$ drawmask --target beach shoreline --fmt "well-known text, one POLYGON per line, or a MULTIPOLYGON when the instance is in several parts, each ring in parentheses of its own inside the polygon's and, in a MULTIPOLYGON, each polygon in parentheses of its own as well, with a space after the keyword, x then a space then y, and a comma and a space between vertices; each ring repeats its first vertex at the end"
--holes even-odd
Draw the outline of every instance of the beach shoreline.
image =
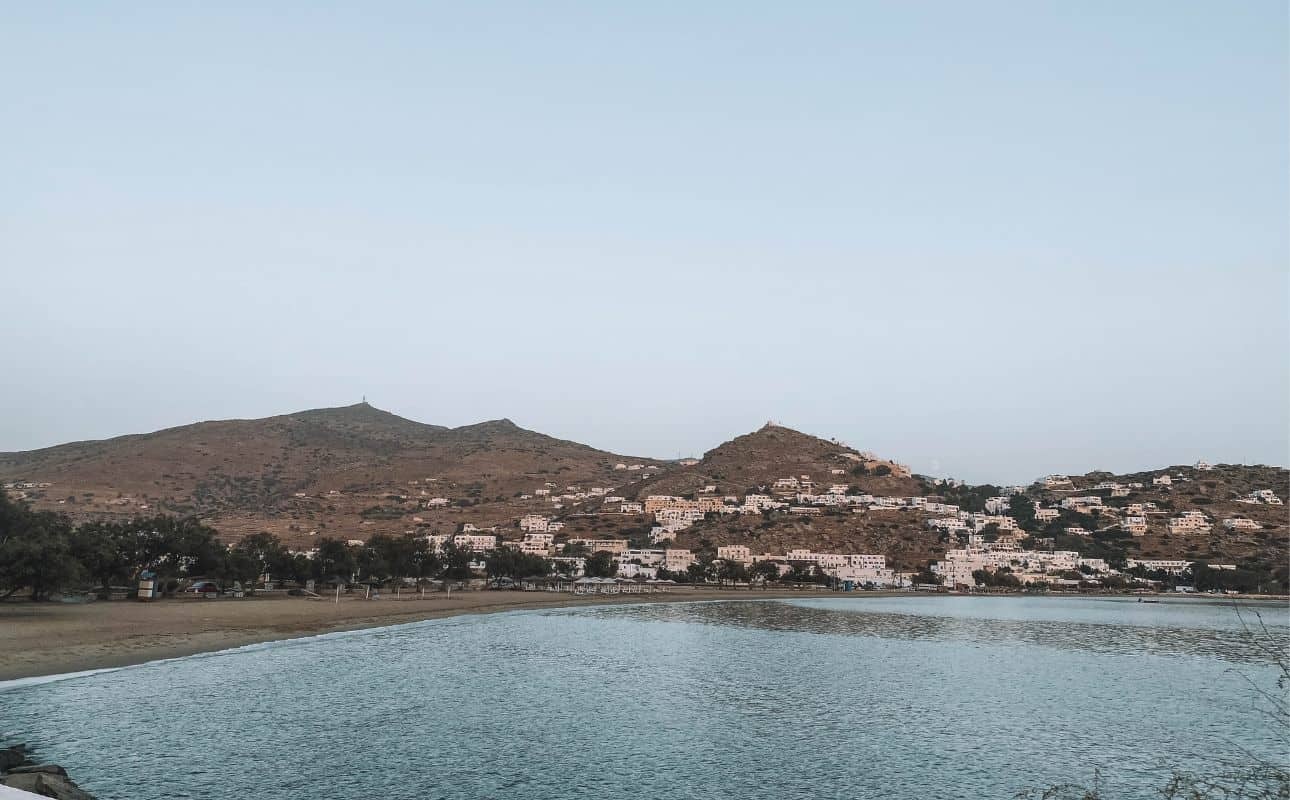
POLYGON ((588 606, 715 600, 777 599, 833 596, 833 592, 676 588, 666 593, 603 595, 508 591, 461 591, 384 597, 374 600, 343 596, 338 600, 280 596, 238 599, 167 599, 151 603, 132 601, 103 601, 79 604, 39 603, 0 603, 0 682, 115 668, 268 642, 468 615, 588 606))
MULTIPOLYGON (((890 590, 842 594, 821 590, 761 590, 681 587, 657 594, 579 595, 564 593, 505 591, 466 591, 390 596, 369 600, 351 595, 333 599, 278 596, 231 599, 171 598, 155 602, 107 601, 74 604, 10 602, 0 604, 0 682, 112 669, 257 644, 462 616, 521 611, 646 603, 733 600, 963 596, 1026 597, 1015 593, 976 595, 927 594, 890 590)), ((1244 596, 1240 598, 1157 594, 1152 601, 1286 603, 1286 598, 1244 596)), ((1070 595, 1074 597, 1102 597, 1132 600, 1131 595, 1070 595)))

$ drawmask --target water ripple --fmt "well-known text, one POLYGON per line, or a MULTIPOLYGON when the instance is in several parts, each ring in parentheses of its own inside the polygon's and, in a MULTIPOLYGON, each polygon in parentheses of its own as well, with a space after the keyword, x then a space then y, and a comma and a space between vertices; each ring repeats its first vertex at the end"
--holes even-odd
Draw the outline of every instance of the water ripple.
POLYGON ((1008 798, 1025 786, 1088 779, 1100 769, 1109 797, 1153 798, 1172 765, 1199 768, 1243 748, 1279 757, 1286 746, 1256 711, 1249 687, 1232 669, 1263 687, 1276 677, 1222 614, 1197 608, 1151 610, 1040 602, 1006 605, 852 603, 812 600, 788 603, 701 603, 515 613, 441 620, 165 662, 10 690, 0 695, 0 738, 29 741, 103 800, 250 797, 266 800, 368 796, 457 799, 489 797, 630 799, 663 795, 680 798, 808 796, 909 799, 950 794, 1008 798), (1142 625, 1149 612, 1160 625, 1142 625))

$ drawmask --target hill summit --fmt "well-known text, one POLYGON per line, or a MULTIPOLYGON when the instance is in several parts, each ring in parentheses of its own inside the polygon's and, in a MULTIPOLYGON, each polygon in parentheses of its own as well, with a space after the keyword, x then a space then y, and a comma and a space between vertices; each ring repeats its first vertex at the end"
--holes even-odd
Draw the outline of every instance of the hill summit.
POLYGON ((445 495, 477 505, 504 501, 557 475, 566 482, 608 482, 616 462, 641 461, 524 429, 506 418, 452 428, 413 421, 364 403, 341 407, 316 409, 260 419, 209 421, 142 434, 68 444, 26 452, 0 454, 0 482, 32 484, 23 490, 37 507, 55 508, 82 519, 157 513, 194 514, 209 520, 231 539, 247 531, 270 530, 291 541, 318 529, 357 537, 371 528, 402 531, 411 523, 401 514, 368 511, 394 498, 445 495))
POLYGON ((865 491, 896 494, 916 492, 921 484, 913 478, 908 466, 856 450, 835 440, 819 438, 778 424, 769 423, 758 430, 732 439, 706 452, 699 461, 683 469, 670 471, 638 487, 638 495, 658 494, 689 495, 714 485, 716 493, 741 494, 762 490, 781 478, 808 476, 813 483, 827 487, 831 483, 848 483, 865 491))

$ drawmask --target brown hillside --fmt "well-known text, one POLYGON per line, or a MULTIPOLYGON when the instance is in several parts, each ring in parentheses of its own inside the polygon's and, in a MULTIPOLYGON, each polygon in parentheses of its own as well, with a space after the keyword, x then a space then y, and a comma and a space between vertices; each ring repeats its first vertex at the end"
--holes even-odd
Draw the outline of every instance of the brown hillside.
MULTIPOLYGON (((1131 503, 1155 503, 1158 509, 1148 513, 1149 529, 1145 536, 1127 537, 1119 532, 1115 517, 1100 518, 1090 524, 1093 536, 1064 535, 1065 526, 1089 524, 1086 520, 1064 518, 1035 536, 1051 538, 1056 549, 1074 549, 1095 557, 1123 556, 1148 559, 1181 559, 1233 564, 1286 579, 1286 553, 1290 551, 1290 472, 1280 467, 1220 465, 1211 470, 1177 467, 1119 476, 1104 472, 1072 477, 1072 487, 1058 492, 1031 486, 1029 497, 1051 508, 1070 495, 1100 495, 1108 506, 1121 509, 1131 503), (1168 519, 1188 509, 1202 511, 1213 524, 1211 532, 1184 535, 1168 533, 1168 519), (1272 489, 1285 505, 1250 504, 1238 500, 1259 489, 1272 489), (1142 483, 1126 497, 1111 498, 1109 491, 1090 488, 1107 481, 1123 484, 1142 483), (1259 523, 1258 529, 1227 529, 1221 522, 1240 516, 1259 523), (1168 472, 1173 478, 1172 486, 1154 486, 1151 478, 1168 472)), ((854 513, 845 509, 825 509, 819 517, 799 517, 780 511, 759 515, 712 516, 677 535, 678 546, 704 550, 730 544, 748 545, 755 553, 784 553, 788 548, 803 547, 822 552, 859 552, 884 554, 896 568, 914 568, 941 557, 945 549, 962 545, 927 527, 928 514, 910 509, 854 513)), ((947 501, 958 503, 975 494, 979 501, 994 492, 975 493, 971 487, 956 489, 923 485, 908 492, 868 490, 873 493, 943 495, 947 501)), ((658 482, 674 484, 681 471, 658 482)))
MULTIPOLYGON (((938 496, 977 511, 993 488, 933 486, 898 464, 775 424, 730 440, 690 465, 625 457, 526 430, 506 419, 453 428, 419 423, 361 404, 261 419, 210 422, 96 442, 81 442, 24 453, 0 454, 0 482, 49 483, 17 490, 38 508, 61 510, 77 519, 121 517, 160 512, 201 515, 230 540, 261 530, 273 531, 295 547, 309 546, 320 535, 367 540, 374 533, 422 532, 451 533, 468 523, 519 539, 518 518, 531 512, 565 521, 565 536, 620 537, 646 547, 651 519, 619 513, 620 503, 589 495, 555 504, 535 491, 548 488, 555 496, 613 487, 612 495, 640 499, 652 494, 692 496, 713 485, 717 496, 766 493, 777 478, 809 476, 819 493, 834 484, 846 484, 852 491, 887 496, 938 496), (622 463, 644 466, 638 470, 614 469, 622 463)), ((1063 519, 1038 534, 1059 549, 1076 549, 1098 557, 1183 558, 1244 565, 1283 576, 1290 539, 1290 473, 1281 468, 1220 465, 1211 470, 1177 467, 1129 475, 1098 473, 1072 477, 1073 484, 1061 491, 1031 486, 1028 495, 1048 507, 1073 494, 1100 494, 1108 507, 1154 501, 1147 535, 1129 539, 1120 534, 1112 519, 1063 519), (1169 535, 1166 520, 1189 508, 1203 511, 1215 524, 1208 534, 1169 535), (1259 489, 1272 489, 1287 505, 1255 505, 1237 501, 1259 489), (1091 487, 1107 481, 1144 484, 1124 498, 1091 487), (1257 521, 1256 529, 1226 529, 1221 522, 1236 516, 1257 521), (1093 536, 1065 535, 1065 525, 1088 525, 1093 536), (1152 478, 1166 472, 1174 478, 1170 487, 1152 485, 1152 478)), ((928 514, 919 511, 827 509, 813 518, 786 513, 713 516, 678 534, 677 546, 704 549, 724 544, 746 544, 759 553, 804 548, 822 552, 880 553, 901 569, 919 568, 959 544, 927 526, 928 514)))
MULTIPOLYGON (((507 505, 513 496, 544 486, 544 482, 606 484, 616 476, 612 466, 625 457, 526 430, 505 419, 452 429, 411 421, 365 404, 314 410, 263 419, 204 422, 147 434, 69 444, 29 452, 0 454, 0 480, 51 484, 24 492, 35 507, 61 510, 80 520, 162 512, 198 515, 211 521, 229 539, 256 530, 270 530, 295 543, 304 543, 311 531, 362 539, 377 531, 402 531, 413 527, 428 497, 448 497, 456 510, 495 503, 507 505)), ((509 517, 511 508, 499 508, 498 516, 509 517)))
POLYGON ((717 495, 739 495, 761 491, 779 478, 809 476, 817 486, 826 488, 833 483, 846 483, 873 494, 910 495, 920 493, 921 482, 911 477, 907 467, 862 453, 840 443, 819 438, 782 426, 768 424, 757 431, 737 437, 707 452, 698 464, 683 467, 628 487, 640 498, 653 494, 688 495, 701 491, 705 486, 715 485, 717 495))
POLYGON ((755 553, 786 553, 789 549, 802 548, 825 553, 869 553, 886 555, 889 565, 901 570, 915 570, 942 556, 946 546, 937 532, 926 527, 924 516, 916 511, 892 511, 855 514, 844 509, 813 517, 800 517, 779 512, 765 515, 739 515, 711 518, 681 532, 677 537, 678 546, 701 550, 732 544, 747 545, 755 553))
MULTIPOLYGON (((1116 475, 1104 471, 1071 477, 1072 489, 1056 491, 1033 486, 1028 493, 1045 504, 1057 505, 1066 495, 1100 495, 1108 506, 1121 508, 1134 503, 1155 503, 1158 509, 1147 514, 1148 534, 1130 540, 1131 555, 1143 558, 1175 558, 1242 565, 1286 576, 1286 555, 1290 550, 1290 471, 1275 466, 1219 464, 1208 470, 1199 470, 1192 466, 1174 466, 1151 471, 1116 475), (1203 512, 1214 525, 1208 534, 1169 534, 1167 521, 1178 513, 1191 510, 1203 512), (1282 506, 1238 502, 1252 491, 1270 488, 1282 501, 1282 506), (1107 481, 1125 484, 1142 483, 1126 497, 1112 498, 1107 491, 1090 488, 1107 481), (1221 522, 1227 518, 1249 518, 1262 526, 1257 530, 1226 529, 1221 522), (1168 486, 1153 485, 1153 478, 1168 474, 1173 482, 1168 486)), ((1079 540, 1071 539, 1064 543, 1077 546, 1079 540)))

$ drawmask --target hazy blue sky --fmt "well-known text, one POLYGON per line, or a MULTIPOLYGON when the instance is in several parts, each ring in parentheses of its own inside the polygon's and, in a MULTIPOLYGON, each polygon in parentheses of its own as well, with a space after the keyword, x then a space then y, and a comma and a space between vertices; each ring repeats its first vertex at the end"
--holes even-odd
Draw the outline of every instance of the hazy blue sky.
POLYGON ((1053 471, 1124 470, 1197 460, 1285 463, 1290 442, 1290 206, 1286 4, 1279 2, 846 2, 228 4, 7 4, 0 27, 1 451, 149 430, 207 418, 253 417, 360 400, 420 420, 453 426, 496 417, 611 450, 665 457, 701 452, 770 419, 908 462, 919 472, 1015 482, 1053 471))

